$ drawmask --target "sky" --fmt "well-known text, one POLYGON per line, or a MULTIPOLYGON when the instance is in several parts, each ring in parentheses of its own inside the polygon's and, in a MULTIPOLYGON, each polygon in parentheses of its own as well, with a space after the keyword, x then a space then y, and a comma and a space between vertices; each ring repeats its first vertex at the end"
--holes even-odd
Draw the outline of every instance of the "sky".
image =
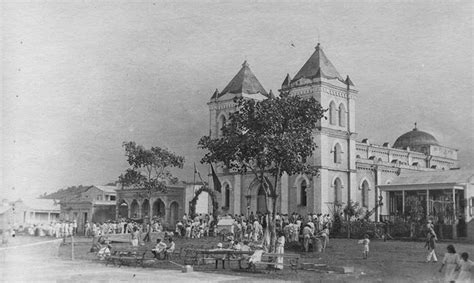
MULTIPOLYGON (((175 173, 183 180, 192 181, 193 163, 198 163, 204 152, 196 147, 199 138, 209 132, 209 112, 207 103, 216 88, 222 90, 238 71, 245 60, 267 91, 277 91, 287 73, 294 76, 313 52, 318 42, 342 76, 349 75, 359 92, 356 102, 356 128, 358 139, 369 138, 372 143, 394 142, 398 136, 412 129, 416 121, 419 129, 433 134, 441 144, 458 150, 461 168, 474 168, 473 57, 472 3, 468 1, 366 1, 338 2, 316 1, 222 1, 204 2, 142 1, 138 2, 74 1, 70 2, 40 1, 25 3, 3 1, 1 5, 2 51, 1 181, 0 196, 9 198, 34 196, 75 185, 100 185, 115 181, 127 167, 122 145, 123 141, 134 141, 147 147, 156 146, 165 147, 186 157, 185 169, 175 173)), ((201 165, 200 171, 207 174, 207 168, 201 165)))

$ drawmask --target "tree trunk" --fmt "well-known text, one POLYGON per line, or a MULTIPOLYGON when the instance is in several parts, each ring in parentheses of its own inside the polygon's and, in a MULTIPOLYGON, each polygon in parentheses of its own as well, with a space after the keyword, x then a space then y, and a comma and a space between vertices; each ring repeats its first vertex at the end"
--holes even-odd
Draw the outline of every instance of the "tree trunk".
POLYGON ((276 206, 277 198, 278 197, 274 196, 271 198, 272 202, 272 213, 270 229, 270 245, 269 252, 270 252, 274 253, 276 250, 276 239, 277 241, 276 232, 276 206))

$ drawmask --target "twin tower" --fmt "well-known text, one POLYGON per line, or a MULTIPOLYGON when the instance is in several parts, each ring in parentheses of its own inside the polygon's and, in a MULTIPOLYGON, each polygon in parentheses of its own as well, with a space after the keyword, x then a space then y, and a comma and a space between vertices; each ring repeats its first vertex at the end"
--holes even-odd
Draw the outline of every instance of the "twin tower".
MULTIPOLYGON (((313 97, 327 110, 325 119, 321 120, 313 134, 314 140, 317 146, 310 161, 319 169, 319 175, 313 177, 302 175, 291 176, 283 175, 280 184, 277 211, 283 214, 297 212, 304 215, 309 212, 322 213, 327 213, 331 211, 336 203, 345 203, 354 198, 351 194, 357 193, 356 147, 355 112, 355 100, 358 92, 349 77, 342 77, 318 44, 314 52, 292 79, 288 73, 282 84, 280 93, 300 96, 304 98, 313 97)), ((210 133, 213 138, 218 137, 231 112, 235 110, 234 97, 242 97, 260 101, 272 97, 273 93, 265 90, 245 61, 241 69, 221 92, 216 90, 208 103, 210 114, 210 133)), ((263 192, 258 191, 258 186, 253 185, 254 175, 242 175, 220 169, 218 173, 222 186, 222 192, 218 197, 221 213, 240 214, 263 212, 267 210, 263 192)))

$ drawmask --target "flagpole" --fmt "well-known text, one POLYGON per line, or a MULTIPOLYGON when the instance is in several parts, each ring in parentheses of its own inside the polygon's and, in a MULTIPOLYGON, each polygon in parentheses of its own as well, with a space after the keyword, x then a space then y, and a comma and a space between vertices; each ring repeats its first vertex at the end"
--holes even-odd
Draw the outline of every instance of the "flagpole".
POLYGON ((196 172, 197 170, 195 162, 194 163, 193 178, 193 191, 194 193, 194 188, 196 181, 196 172))

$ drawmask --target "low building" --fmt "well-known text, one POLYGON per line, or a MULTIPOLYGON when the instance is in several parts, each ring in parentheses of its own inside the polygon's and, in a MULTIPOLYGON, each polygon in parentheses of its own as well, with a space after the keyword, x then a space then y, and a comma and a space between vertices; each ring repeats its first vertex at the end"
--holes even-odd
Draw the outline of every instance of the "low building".
POLYGON ((60 207, 59 203, 55 200, 51 199, 42 199, 22 200, 20 199, 11 203, 13 213, 13 217, 15 226, 21 226, 33 224, 37 225, 44 224, 48 224, 59 220, 60 212, 60 207))
POLYGON ((444 170, 446 171, 412 172, 403 172, 398 176, 392 179, 390 183, 377 186, 380 190, 386 205, 382 207, 382 212, 381 217, 387 219, 392 219, 405 216, 409 209, 407 199, 414 196, 422 206, 427 218, 433 220, 435 225, 440 225, 449 226, 449 229, 443 229, 446 238, 450 238, 467 237, 474 240, 474 171, 470 170, 444 170))
POLYGON ((116 216, 119 218, 127 218, 148 221, 153 218, 157 218, 161 220, 163 225, 168 228, 173 228, 177 221, 182 218, 188 205, 189 199, 193 194, 187 194, 187 184, 179 182, 181 183, 167 185, 166 192, 158 191, 147 191, 143 189, 123 187, 117 190, 116 216))
POLYGON ((85 186, 73 187, 53 193, 44 198, 55 198, 59 199, 60 207, 60 219, 67 221, 77 221, 78 227, 78 233, 84 233, 84 226, 87 221, 99 223, 111 220, 115 220, 116 195, 117 197, 116 186, 97 186, 85 186))

